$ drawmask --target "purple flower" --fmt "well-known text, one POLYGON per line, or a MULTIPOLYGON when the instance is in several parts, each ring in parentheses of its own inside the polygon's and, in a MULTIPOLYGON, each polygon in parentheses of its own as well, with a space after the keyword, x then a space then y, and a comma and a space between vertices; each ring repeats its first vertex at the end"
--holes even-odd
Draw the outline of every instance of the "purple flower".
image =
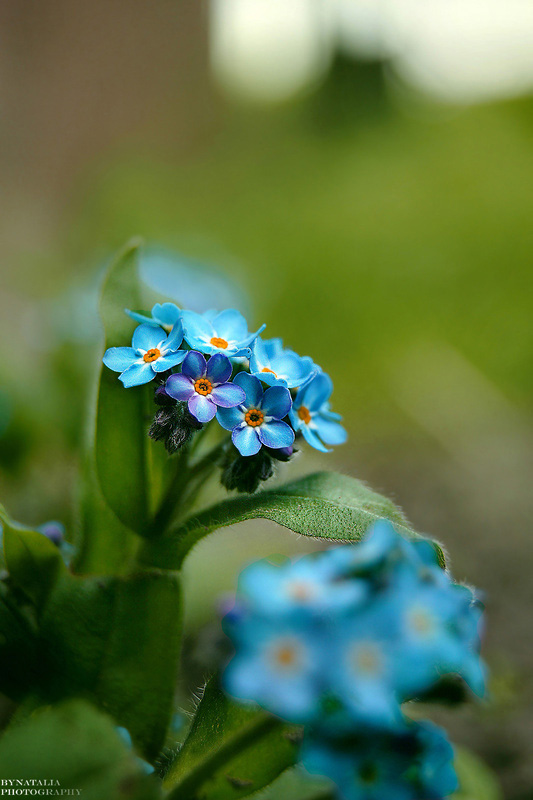
POLYGON ((280 386, 271 386, 264 393, 260 381, 255 377, 245 372, 239 372, 234 380, 246 393, 238 408, 228 411, 222 410, 217 413, 217 418, 222 427, 232 431, 232 441, 242 456, 252 456, 259 452, 262 445, 272 449, 282 449, 290 447, 294 441, 294 431, 282 420, 289 413, 292 403, 290 393, 287 388, 280 386))
POLYGON ((176 400, 188 403, 188 408, 191 414, 201 423, 206 423, 213 419, 218 407, 227 408, 234 408, 245 401, 245 393, 241 387, 229 382, 232 371, 231 361, 224 355, 217 353, 210 358, 208 362, 200 352, 190 351, 183 361, 181 374, 170 375, 165 384, 166 393, 176 400))

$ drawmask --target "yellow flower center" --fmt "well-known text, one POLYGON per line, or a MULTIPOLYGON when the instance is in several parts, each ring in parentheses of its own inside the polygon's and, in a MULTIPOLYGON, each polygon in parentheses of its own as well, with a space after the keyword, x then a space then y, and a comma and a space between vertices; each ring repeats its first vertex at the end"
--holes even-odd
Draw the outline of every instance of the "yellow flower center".
POLYGON ((227 349, 228 345, 228 343, 225 339, 217 337, 213 337, 210 341, 210 344, 216 347, 223 349, 227 349))
POLYGON ((264 420, 264 415, 262 411, 258 409, 250 409, 245 416, 245 421, 248 425, 252 427, 256 427, 262 424, 264 420))
POLYGON ((206 378, 199 378, 194 384, 194 388, 197 393, 201 395, 206 396, 210 394, 213 390, 211 382, 206 378))
POLYGON ((145 353, 143 357, 144 362, 150 363, 156 360, 160 357, 161 353, 158 348, 152 348, 145 353))
POLYGON ((305 406, 300 406, 297 411, 298 415, 298 416, 305 424, 309 424, 311 420, 311 415, 309 409, 305 406))
POLYGON ((262 370, 263 373, 269 373, 273 374, 276 378, 278 377, 276 373, 272 370, 270 368, 264 367, 262 370))

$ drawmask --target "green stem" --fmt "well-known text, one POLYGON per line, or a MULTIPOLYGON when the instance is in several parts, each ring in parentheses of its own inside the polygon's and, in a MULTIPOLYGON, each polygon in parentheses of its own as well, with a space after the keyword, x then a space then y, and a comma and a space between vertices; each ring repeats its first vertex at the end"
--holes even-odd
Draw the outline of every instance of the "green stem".
POLYGON ((232 737, 215 750, 206 754, 202 760, 187 774, 180 775, 179 755, 171 766, 163 784, 165 788, 173 788, 167 796, 167 800, 182 800, 194 797, 196 790, 204 784, 217 770, 255 742, 259 740, 273 729, 280 725, 280 721, 271 715, 261 714, 249 724, 244 726, 232 737))

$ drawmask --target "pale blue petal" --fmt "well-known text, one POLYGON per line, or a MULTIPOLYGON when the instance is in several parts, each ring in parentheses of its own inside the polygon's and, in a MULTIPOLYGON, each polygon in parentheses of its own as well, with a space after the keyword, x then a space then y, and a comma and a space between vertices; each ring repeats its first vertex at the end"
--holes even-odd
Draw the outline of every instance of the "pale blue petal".
POLYGON ((170 353, 150 363, 156 373, 163 372, 182 363, 189 351, 183 350, 178 350, 178 351, 170 353))
POLYGON ((138 358, 133 348, 129 347, 114 347, 107 350, 103 357, 103 363, 112 370, 118 372, 122 372, 134 363, 138 358))
POLYGON ((206 423, 213 419, 216 413, 216 406, 210 399, 208 396, 204 396, 194 392, 193 396, 188 401, 188 407, 189 411, 199 422, 206 423))
POLYGON ((234 379, 234 383, 244 389, 246 396, 245 405, 249 408, 257 408, 261 402, 263 395, 263 390, 260 381, 255 377, 245 372, 239 372, 234 379))
POLYGON ((285 387, 279 386, 272 386, 265 391, 261 405, 261 408, 266 416, 272 416, 281 419, 287 415, 290 410, 292 405, 292 401, 290 393, 285 387))
POLYGON ((193 381, 205 376, 206 372, 206 360, 202 354, 194 350, 189 352, 188 352, 183 362, 182 369, 182 373, 193 380, 193 381))
POLYGON ((158 321, 153 319, 153 318, 139 312, 132 311, 128 309, 124 309, 126 314, 131 318, 136 321, 140 323, 147 324, 154 326, 158 326, 158 321))
POLYGON ((293 430, 284 422, 275 420, 269 423, 266 423, 258 427, 258 434, 261 441, 265 446, 275 449, 289 447, 294 441, 295 436, 293 430))
POLYGON ((315 449, 325 453, 332 451, 325 447, 317 436, 314 431, 312 431, 308 425, 303 424, 300 429, 301 430, 306 441, 315 449))
POLYGON ((283 350, 283 344, 281 338, 272 338, 268 340, 261 340, 263 344, 265 352, 267 358, 271 359, 276 356, 280 354, 283 350))
POLYGON ((228 358, 221 353, 215 353, 209 360, 207 364, 207 377, 211 382, 213 384, 219 384, 226 383, 230 378, 232 371, 232 365, 228 358))
POLYGON ((320 414, 315 416, 314 421, 319 437, 328 445, 339 445, 345 443, 347 439, 347 431, 336 421, 331 421, 320 414))
POLYGON ((304 405, 311 410, 318 410, 329 398, 333 389, 333 385, 330 377, 324 373, 320 373, 313 378, 298 394, 296 400, 296 406, 304 405))
POLYGON ((195 347, 197 344, 206 345, 216 334, 212 325, 205 317, 190 310, 183 310, 181 317, 185 333, 185 338, 191 347, 195 347))
POLYGON ((169 302, 166 302, 162 304, 155 304, 152 309, 152 317, 163 326, 168 326, 173 327, 180 318, 181 313, 179 308, 173 303, 169 302))
POLYGON ((261 448, 261 443, 257 432, 257 428, 245 424, 244 426, 235 428, 232 433, 232 440, 234 444, 242 456, 251 456, 256 454, 261 448))
POLYGON ((231 340, 239 342, 245 339, 248 335, 248 326, 246 320, 242 314, 235 309, 226 309, 215 316, 212 321, 213 327, 216 331, 216 335, 227 340, 231 340))
POLYGON ((128 388, 150 382, 155 376, 155 374, 150 363, 134 363, 123 372, 119 377, 125 388, 128 388))
POLYGON ((222 427, 227 430, 232 430, 237 426, 243 423, 245 414, 243 410, 239 407, 232 408, 219 408, 217 412, 217 420, 222 427))
POLYGON ((265 345, 261 338, 257 336, 251 348, 250 363, 250 371, 253 373, 261 373, 264 367, 270 367, 270 360, 266 352, 265 345))
POLYGON ((241 405, 245 400, 245 394, 242 388, 234 384, 228 382, 228 383, 221 384, 214 388, 210 396, 217 406, 220 406, 224 408, 231 408, 241 405))
POLYGON ((165 384, 165 390, 173 399, 180 401, 186 401, 193 395, 194 391, 193 383, 190 378, 182 374, 176 374, 169 376, 165 384))
POLYGON ((132 345, 135 350, 147 350, 155 348, 163 341, 166 339, 166 335, 162 328, 147 324, 139 325, 134 332, 132 340, 132 345))
POLYGON ((183 339, 183 328, 181 320, 177 320, 162 346, 163 349, 170 349, 175 350, 179 349, 182 343, 183 339))

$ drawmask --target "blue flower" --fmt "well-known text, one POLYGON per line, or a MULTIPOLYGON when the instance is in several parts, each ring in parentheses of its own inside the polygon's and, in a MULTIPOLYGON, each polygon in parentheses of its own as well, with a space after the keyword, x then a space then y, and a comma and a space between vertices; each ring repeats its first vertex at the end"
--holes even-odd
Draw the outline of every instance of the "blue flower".
POLYGON ((239 372, 233 381, 245 391, 245 399, 242 404, 235 408, 218 410, 217 418, 222 427, 232 431, 232 440, 242 456, 251 456, 260 451, 262 445, 274 449, 287 448, 294 442, 294 433, 289 425, 282 421, 291 408, 291 397, 288 389, 281 386, 270 387, 263 393, 260 380, 245 372, 239 372))
POLYGON ((224 672, 224 685, 229 694, 239 699, 257 703, 286 720, 299 723, 310 721, 320 713, 320 705, 324 690, 324 678, 327 656, 327 652, 323 645, 323 638, 317 635, 313 624, 300 621, 296 626, 292 620, 269 619, 246 614, 239 618, 238 626, 228 626, 227 631, 237 646, 237 651, 224 672))
POLYGON ((191 348, 206 354, 221 353, 229 357, 248 356, 250 345, 256 337, 266 326, 264 325, 254 333, 250 333, 245 319, 241 313, 234 309, 227 309, 215 315, 210 312, 202 315, 188 309, 182 312, 185 339, 191 348))
POLYGON ((408 568, 395 579, 396 586, 391 587, 390 602, 394 604, 399 625, 398 638, 393 644, 396 673, 395 682, 401 699, 408 699, 429 689, 442 675, 459 674, 477 695, 482 696, 485 691, 485 667, 479 657, 482 608, 468 588, 451 582, 446 573, 427 570, 421 575, 416 575, 408 568))
POLYGON ((180 350, 183 338, 182 325, 178 322, 173 328, 171 332, 167 337, 161 328, 148 324, 143 324, 137 327, 133 335, 131 347, 113 347, 108 349, 103 358, 103 363, 113 371, 121 373, 119 377, 123 384, 127 388, 150 382, 157 374, 169 370, 182 362, 187 354, 187 350, 180 350))
POLYGON ((230 408, 240 405, 245 399, 245 393, 241 387, 230 382, 232 367, 230 360, 225 356, 218 353, 210 357, 208 363, 201 353, 190 350, 183 361, 181 374, 172 374, 166 381, 165 388, 166 393, 176 400, 188 403, 188 408, 191 414, 200 422, 205 423, 213 419, 219 406, 223 408, 230 408))
POLYGON ((250 361, 250 372, 266 384, 271 385, 281 385, 290 388, 295 388, 300 386, 310 379, 314 370, 313 360, 308 357, 302 357, 290 350, 283 350, 280 339, 263 342, 259 337, 252 343, 250 361))
POLYGON ((339 581, 334 567, 322 554, 314 558, 305 556, 294 561, 288 561, 282 565, 277 565, 265 559, 252 564, 242 571, 239 577, 238 592, 239 602, 259 614, 270 616, 298 612, 308 615, 323 615, 329 611, 340 614, 344 611, 351 611, 366 598, 367 591, 365 582, 360 580, 339 581))
POLYGON ((339 424, 341 416, 330 411, 329 398, 333 389, 332 381, 329 376, 324 373, 319 373, 297 392, 290 415, 290 419, 295 431, 300 431, 308 443, 314 448, 323 452, 330 452, 325 445, 336 445, 344 443, 347 438, 346 430, 339 424))
POLYGON ((138 322, 152 325, 153 326, 159 326, 164 329, 167 334, 171 332, 173 327, 177 323, 181 316, 181 311, 174 303, 168 302, 161 304, 158 303, 153 306, 150 316, 137 312, 125 309, 126 313, 133 319, 138 322))
POLYGON ((406 731, 398 735, 380 734, 374 731, 363 731, 358 735, 341 741, 328 739, 312 735, 305 738, 302 753, 302 764, 310 773, 328 776, 337 786, 341 800, 438 800, 442 800, 456 790, 458 783, 453 765, 454 751, 443 731, 430 723, 410 723, 406 731))

